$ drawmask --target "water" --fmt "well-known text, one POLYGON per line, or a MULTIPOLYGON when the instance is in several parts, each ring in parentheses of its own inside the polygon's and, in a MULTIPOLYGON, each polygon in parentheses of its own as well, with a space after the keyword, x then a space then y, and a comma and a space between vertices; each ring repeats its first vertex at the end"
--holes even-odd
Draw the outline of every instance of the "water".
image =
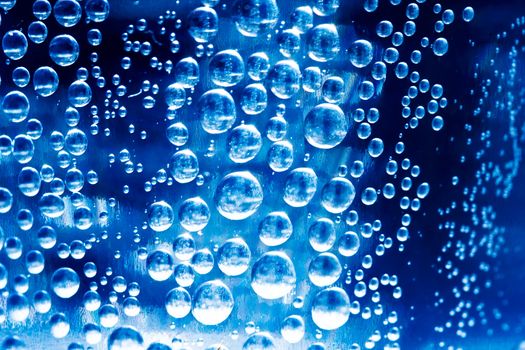
POLYGON ((524 241, 522 237, 525 187, 522 158, 525 130, 523 93, 525 6, 519 1, 469 1, 335 0, 186 0, 182 1, 66 0, 0 0, 3 59, 0 83, 0 349, 200 349, 520 349, 524 347, 524 241))

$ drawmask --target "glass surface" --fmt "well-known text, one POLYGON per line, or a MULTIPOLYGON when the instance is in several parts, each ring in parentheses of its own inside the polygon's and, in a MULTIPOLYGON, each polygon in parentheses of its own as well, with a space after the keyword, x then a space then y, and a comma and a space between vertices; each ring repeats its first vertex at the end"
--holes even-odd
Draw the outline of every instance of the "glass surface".
POLYGON ((1 0, 0 125, 0 349, 108 349, 112 350, 213 349, 271 350, 286 349, 525 349, 525 246, 524 105, 525 4, 520 0, 433 1, 381 0, 1 0))

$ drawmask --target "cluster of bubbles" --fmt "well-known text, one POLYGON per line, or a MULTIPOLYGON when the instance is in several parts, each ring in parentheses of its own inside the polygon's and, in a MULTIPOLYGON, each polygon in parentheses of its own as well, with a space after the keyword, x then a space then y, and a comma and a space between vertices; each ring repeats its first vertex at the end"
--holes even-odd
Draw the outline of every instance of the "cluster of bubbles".
MULTIPOLYGON (((204 0, 197 6, 178 3, 154 20, 139 19, 120 34, 122 50, 105 40, 101 28, 110 15, 110 0, 35 0, 30 8, 34 21, 3 33, 2 50, 6 58, 5 92, 1 102, 0 164, 15 178, 0 187, 0 251, 7 263, 0 263, 1 321, 9 331, 42 315, 55 339, 81 337, 68 345, 71 350, 85 349, 105 341, 109 350, 171 348, 146 329, 148 323, 171 321, 170 329, 193 322, 201 327, 246 324, 246 337, 232 329, 229 340, 209 346, 208 341, 173 337, 170 342, 204 344, 209 349, 240 348, 244 350, 289 348, 293 344, 314 350, 327 348, 333 333, 354 349, 380 347, 398 349, 402 330, 393 304, 404 295, 397 275, 379 263, 384 255, 400 253, 413 233, 411 224, 431 190, 420 165, 410 158, 404 139, 417 127, 439 132, 445 127, 444 112, 449 103, 442 86, 417 70, 423 59, 440 60, 450 49, 444 30, 456 21, 457 11, 420 1, 403 4, 397 0, 385 1, 384 6, 405 12, 400 27, 387 20, 378 21, 369 33, 359 35, 336 23, 340 0, 319 0, 289 5, 273 0, 204 0), (402 87, 399 111, 382 109, 379 102, 387 79, 395 79, 402 87), (423 10, 438 17, 432 33, 416 42, 417 22, 423 10), (281 318, 266 325, 264 316, 242 310, 265 304, 281 318), (381 126, 387 118, 400 123, 398 141, 392 144, 381 126), (351 318, 373 332, 344 339, 351 318), (29 56, 41 48, 43 65, 31 69, 29 56), (52 105, 52 118, 39 110, 52 105), (380 211, 385 205, 393 208, 386 214, 380 211), (142 305, 155 310, 150 316, 142 305)), ((5 335, 1 349, 27 349, 23 336, 5 335)), ((362 14, 376 11, 380 2, 367 0, 361 7, 362 14)), ((474 20, 474 9, 466 6, 460 14, 465 23, 474 20)), ((24 6, 14 0, 5 0, 0 5, 6 11, 24 6)), ((482 191, 477 187, 464 190, 465 196, 482 191)), ((443 229, 453 232, 449 220, 443 229)), ((457 248, 451 243, 442 252, 457 248)), ((453 262, 443 268, 453 270, 453 262)))

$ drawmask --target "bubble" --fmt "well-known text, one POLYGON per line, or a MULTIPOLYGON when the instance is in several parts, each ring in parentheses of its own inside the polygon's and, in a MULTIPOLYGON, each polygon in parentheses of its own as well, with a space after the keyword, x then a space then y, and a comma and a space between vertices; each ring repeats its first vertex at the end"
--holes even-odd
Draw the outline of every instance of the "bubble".
POLYGON ((24 195, 29 197, 33 197, 37 195, 40 189, 41 184, 41 180, 39 172, 35 169, 31 167, 25 167, 20 170, 18 177, 18 187, 24 195))
POLYGON ((318 219, 309 227, 308 232, 309 243, 315 251, 322 252, 326 251, 332 248, 336 240, 336 236, 335 225, 333 221, 327 218, 318 219))
POLYGON ((323 75, 318 67, 307 67, 303 72, 303 76, 302 80, 303 84, 303 91, 311 93, 316 92, 320 90, 322 85, 323 75))
POLYGON ((66 317, 63 313, 57 313, 53 315, 52 315, 49 321, 52 336, 55 338, 59 339, 63 338, 67 336, 70 330, 70 326, 69 322, 66 317))
POLYGON ((256 52, 248 57, 246 63, 246 70, 248 75, 252 80, 256 81, 260 81, 264 79, 267 75, 269 71, 270 67, 269 58, 267 54, 263 52, 256 52))
POLYGON ((269 119, 266 128, 266 135, 270 141, 279 141, 283 139, 287 134, 288 124, 286 120, 281 116, 276 116, 269 119))
POLYGON ((352 203, 355 197, 356 192, 354 187, 352 183, 347 179, 338 177, 332 179, 323 187, 321 197, 322 195, 321 203, 324 208, 329 212, 334 214, 341 213, 347 209, 352 203))
POLYGON ((259 152, 262 146, 262 141, 261 134, 254 125, 248 125, 244 124, 234 128, 228 135, 227 144, 227 149, 229 157, 234 163, 245 163, 255 158, 259 152))
POLYGON ((286 177, 283 199, 289 205, 293 207, 304 207, 311 201, 317 189, 317 176, 311 168, 296 168, 286 177))
POLYGON ((290 57, 298 53, 301 47, 301 43, 300 32, 293 28, 291 29, 287 29, 281 32, 277 36, 277 44, 279 48, 279 52, 285 57, 290 57))
POLYGON ((252 267, 251 278, 251 284, 252 288, 257 295, 264 299, 276 299, 281 298, 290 293, 295 286, 296 282, 296 274, 294 264, 284 252, 275 251, 265 253, 260 257, 252 267))
POLYGON ((88 291, 84 294, 83 299, 83 303, 84 307, 87 311, 91 311, 91 312, 99 310, 99 309, 101 305, 101 298, 99 294, 97 292, 93 291, 88 291))
POLYGON ((47 39, 48 31, 47 27, 44 23, 39 21, 35 21, 30 24, 27 31, 29 39, 33 42, 37 44, 41 44, 42 43, 47 39))
POLYGON ((352 43, 349 50, 350 60, 353 65, 358 68, 363 68, 370 64, 373 58, 373 49, 372 45, 369 41, 361 39, 362 40, 357 40, 352 43))
POLYGON ((322 86, 322 94, 323 98, 326 102, 338 104, 337 103, 342 103, 345 95, 345 87, 343 79, 339 77, 330 77, 325 80, 322 86))
POLYGON ((156 250, 148 255, 146 263, 148 273, 151 278, 156 281, 164 281, 170 278, 173 273, 174 269, 174 262, 173 257, 169 253, 162 250, 156 250))
POLYGON ((92 21, 97 23, 105 21, 108 17, 110 12, 110 6, 107 0, 88 0, 85 5, 85 11, 87 18, 92 21))
POLYGON ((273 337, 269 333, 265 332, 259 332, 254 334, 253 334, 247 338, 243 345, 242 350, 276 350, 273 337))
POLYGON ((217 264, 220 270, 227 276, 238 276, 244 273, 248 269, 251 257, 251 252, 246 242, 240 238, 233 238, 226 241, 218 250, 218 259, 217 264))
POLYGON ((169 165, 170 171, 175 181, 182 184, 188 183, 194 180, 197 176, 199 172, 199 162, 197 157, 190 149, 186 149, 177 152, 173 154, 170 160, 169 165))
POLYGON ((26 135, 20 134, 15 137, 13 144, 13 156, 15 160, 22 164, 29 163, 32 159, 34 154, 35 148, 34 144, 31 138, 26 135))
POLYGON ((88 146, 88 142, 87 138, 85 134, 81 129, 73 128, 68 131, 65 137, 65 147, 67 151, 73 155, 78 156, 83 155, 86 151, 88 146))
POLYGON ((50 193, 43 194, 38 203, 38 207, 43 215, 50 218, 58 218, 63 214, 65 210, 65 206, 64 202, 61 197, 55 194, 50 193))
POLYGON ((339 0, 315 0, 313 10, 316 15, 321 16, 329 16, 335 14, 339 7, 339 0))
POLYGON ((160 232, 166 231, 168 229, 172 226, 174 219, 174 215, 172 207, 164 201, 158 201, 150 205, 148 209, 148 225, 153 231, 160 232))
POLYGON ((435 55, 437 56, 441 56, 445 55, 448 51, 448 43, 447 39, 441 37, 441 38, 436 39, 432 45, 432 49, 435 55))
POLYGON ((112 332, 108 338, 108 350, 143 350, 143 338, 141 334, 134 328, 129 326, 125 326, 116 329, 112 332))
POLYGON ((81 80, 77 80, 70 85, 68 89, 68 100, 73 106, 78 108, 83 107, 90 103, 92 96, 92 91, 90 86, 86 82, 81 80))
POLYGON ((339 36, 335 25, 331 24, 319 24, 308 32, 307 41, 306 43, 309 57, 313 60, 319 62, 326 62, 334 59, 338 55, 340 48, 339 36))
POLYGON ((30 72, 24 67, 17 67, 13 70, 12 75, 12 80, 15 85, 22 88, 28 85, 30 80, 30 72))
POLYGON ((305 119, 304 126, 305 137, 309 144, 317 148, 324 149, 330 149, 341 143, 346 136, 349 127, 349 123, 342 110, 338 106, 326 103, 322 103, 310 110, 305 119))
POLYGON ((99 46, 102 42, 102 33, 97 29, 90 29, 87 33, 87 39, 89 44, 93 46, 99 46))
POLYGON ((53 68, 47 66, 43 66, 36 70, 33 76, 33 84, 35 92, 39 95, 45 97, 51 96, 58 88, 59 80, 58 74, 56 72, 53 68))
POLYGON ((377 197, 377 192, 374 188, 370 187, 368 187, 362 192, 361 199, 362 203, 369 206, 374 204, 376 202, 378 195, 377 197))
POLYGON ((195 251, 195 241, 191 235, 187 233, 182 233, 176 237, 173 243, 173 250, 176 258, 180 260, 185 261, 191 259, 195 251))
POLYGON ((364 81, 360 83, 358 90, 359 98, 364 101, 368 100, 373 97, 375 92, 375 88, 373 83, 367 80, 364 81))
POLYGON ((4 187, 0 187, 0 214, 4 214, 8 212, 10 212, 9 211, 13 205, 13 195, 10 190, 4 187))
POLYGON ((36 291, 33 297, 33 306, 36 312, 41 314, 45 314, 51 310, 52 304, 51 297, 47 291, 43 290, 36 291))
POLYGON ((30 105, 29 101, 25 94, 19 91, 14 90, 7 93, 4 97, 2 103, 2 110, 4 114, 10 122, 18 123, 24 121, 27 117, 29 113, 30 105))
POLYGON ((297 30, 301 33, 306 33, 309 29, 313 27, 313 12, 311 6, 300 6, 295 8, 290 17, 290 21, 293 28, 297 30))
POLYGON ((268 152, 267 157, 267 161, 269 166, 273 171, 278 172, 283 172, 287 170, 292 166, 293 162, 293 148, 292 144, 288 141, 279 141, 273 143, 268 152))
POLYGON ((6 307, 7 315, 8 319, 12 322, 24 322, 28 318, 30 311, 30 307, 29 303, 27 299, 24 295, 16 293, 11 293, 7 298, 6 303, 6 307))
POLYGON ((89 208, 85 206, 82 206, 75 208, 73 216, 73 221, 76 228, 80 230, 86 230, 90 228, 92 226, 93 222, 93 215, 90 208, 89 208))
POLYGON ((59 297, 65 299, 71 298, 73 296, 78 292, 80 285, 80 280, 76 272, 70 268, 63 267, 56 270, 53 274, 51 278, 51 287, 54 293, 59 297))
POLYGON ((354 256, 359 250, 360 245, 360 241, 359 237, 356 232, 351 231, 347 231, 339 238, 338 245, 338 251, 342 256, 349 257, 354 256))
POLYGON ((171 316, 175 318, 183 318, 189 314, 191 310, 191 296, 185 288, 181 287, 176 287, 168 292, 166 297, 165 306, 167 313, 171 316))
POLYGON ((462 14, 463 19, 465 22, 469 22, 473 20, 475 15, 474 9, 473 8, 469 6, 470 7, 465 7, 462 14))
POLYGON ((249 37, 255 37, 268 32, 276 25, 279 17, 279 9, 276 0, 237 0, 233 5, 233 18, 239 32, 243 35, 249 37))
POLYGON ((205 248, 199 250, 195 252, 191 259, 191 263, 193 268, 196 273, 203 275, 208 274, 213 269, 214 263, 214 259, 213 255, 209 249, 205 248))
POLYGON ((432 119, 432 128, 434 131, 438 131, 442 129, 444 125, 444 121, 442 117, 441 116, 437 116, 432 119))
POLYGON ((82 333, 83 331, 86 341, 86 343, 91 344, 97 344, 102 340, 102 336, 101 329, 98 325, 91 323, 86 323, 82 328, 82 333))
POLYGON ((207 7, 198 7, 191 11, 189 15, 187 20, 188 24, 188 31, 195 41, 199 43, 205 43, 213 40, 217 34, 218 30, 219 20, 216 12, 213 8, 207 7))
POLYGON ((258 228, 259 238, 266 246, 276 246, 280 245, 284 243, 289 239, 293 232, 293 228, 291 220, 285 212, 271 212, 263 218, 259 224, 258 228))
POLYGON ((179 109, 185 105, 186 99, 186 92, 183 85, 179 83, 173 83, 166 88, 165 93, 165 100, 167 105, 172 109, 179 109))
POLYGON ((26 53, 28 48, 28 44, 27 39, 24 34, 20 31, 16 30, 11 30, 4 34, 2 41, 2 47, 5 55, 9 58, 13 60, 18 60, 22 58, 26 53))
POLYGON ((267 93, 266 89, 264 85, 257 83, 247 85, 243 90, 240 99, 240 104, 241 108, 246 114, 251 115, 257 115, 261 113, 266 109, 268 101, 267 93))
POLYGON ((27 251, 25 258, 26 267, 27 271, 31 274, 38 274, 42 272, 44 270, 45 264, 44 256, 43 255, 40 251, 36 250, 32 250, 28 252, 27 251))
POLYGON ((303 338, 305 334, 306 329, 305 328, 305 324, 304 320, 301 316, 297 315, 291 315, 286 317, 281 324, 280 332, 282 336, 288 343, 293 344, 300 342, 303 338))
POLYGON ((37 0, 33 2, 32 10, 35 17, 40 20, 44 20, 48 18, 52 11, 51 5, 48 0, 37 0))
POLYGON ((210 211, 208 206, 206 202, 200 197, 194 197, 186 200, 182 203, 179 209, 178 215, 181 226, 188 231, 193 232, 202 231, 206 226, 210 218, 210 211))
POLYGON ((199 65, 195 59, 191 57, 187 57, 180 60, 175 66, 174 71, 175 81, 180 84, 185 88, 189 89, 195 87, 199 81, 200 77, 200 70, 199 65))
POLYGON ((229 288, 224 283, 219 280, 212 280, 201 284, 195 291, 193 294, 193 298, 192 313, 195 319, 202 324, 207 325, 218 325, 227 319, 230 315, 234 306, 234 301, 233 296, 229 288))
POLYGON ((241 172, 234 172, 227 175, 222 179, 216 188, 214 200, 220 214, 226 218, 232 220, 242 220, 247 218, 255 213, 263 201, 263 190, 258 180, 250 172, 245 171, 241 172))
POLYGON ((53 10, 56 21, 61 25, 65 27, 71 27, 76 25, 81 19, 82 11, 80 4, 75 0, 58 0, 55 4, 53 10))
POLYGON ((49 54, 54 63, 60 66, 66 67, 71 65, 76 62, 79 56, 80 50, 79 46, 75 38, 69 35, 59 35, 54 37, 51 41, 49 45, 49 54))
POLYGON ((350 312, 350 301, 346 292, 342 289, 338 287, 332 287, 323 290, 316 294, 312 303, 312 307, 311 312, 313 321, 320 329, 327 330, 334 330, 339 328, 345 324, 348 321, 350 312))
POLYGON ((216 85, 222 87, 229 87, 237 85, 244 77, 244 62, 240 54, 234 50, 225 50, 217 53, 213 56, 209 63, 209 75, 212 82, 216 85))
POLYGON ((325 287, 334 284, 338 280, 340 276, 342 271, 342 267, 338 258, 334 254, 330 253, 321 253, 311 261, 308 270, 308 277, 312 284, 319 287, 325 287))
POLYGON ((197 113, 200 118, 202 128, 207 132, 211 134, 218 134, 223 133, 232 127, 236 119, 236 111, 234 99, 228 92, 223 89, 213 89, 204 93, 199 99, 197 103, 197 113))
POLYGON ((298 64, 293 60, 281 60, 274 65, 270 71, 268 76, 270 87, 270 89, 275 96, 281 99, 289 99, 298 92, 301 86, 301 73, 298 64))
POLYGON ((166 135, 170 143, 178 147, 183 146, 187 143, 189 137, 189 133, 186 125, 180 122, 172 124, 166 129, 166 135))

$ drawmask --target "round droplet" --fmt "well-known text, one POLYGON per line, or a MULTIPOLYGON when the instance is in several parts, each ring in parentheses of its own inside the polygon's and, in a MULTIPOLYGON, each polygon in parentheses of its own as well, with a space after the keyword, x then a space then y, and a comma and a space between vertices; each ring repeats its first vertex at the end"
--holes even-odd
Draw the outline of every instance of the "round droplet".
POLYGON ((188 30, 189 34, 193 37, 195 41, 199 43, 203 43, 211 41, 216 36, 218 31, 219 21, 216 11, 210 7, 205 6, 193 9, 188 16, 188 30))
POLYGON ((108 338, 108 350, 143 350, 143 338, 139 332, 132 327, 126 326, 115 329, 108 338))
POLYGON ((247 218, 255 213, 263 201, 263 190, 258 180, 249 172, 245 171, 243 172, 234 172, 227 175, 221 180, 216 189, 214 200, 220 214, 230 220, 242 220, 247 218))
POLYGON ((69 66, 76 62, 79 56, 80 49, 78 44, 74 37, 67 35, 59 35, 54 37, 51 41, 49 45, 49 54, 51 58, 56 65, 63 66, 69 66))
POLYGON ((244 62, 240 54, 234 50, 224 50, 215 54, 210 61, 209 66, 209 75, 212 82, 216 85, 222 87, 230 87, 239 83, 244 78, 244 62))
POLYGON ((354 187, 352 183, 346 178, 337 177, 332 179, 323 187, 321 197, 322 195, 321 203, 324 208, 331 213, 337 214, 341 213, 347 209, 352 203, 355 197, 356 192, 354 187))
POLYGON ((221 323, 229 317, 234 307, 234 301, 233 296, 229 288, 224 283, 219 280, 213 280, 201 284, 195 291, 193 295, 193 300, 192 313, 197 321, 205 325, 216 325, 221 323))
POLYGON ((189 314, 191 310, 191 297, 187 290, 182 287, 176 287, 168 292, 165 303, 166 310, 169 315, 175 318, 183 318, 189 314))
POLYGON ((322 253, 314 258, 310 263, 308 271, 308 276, 311 282, 316 286, 321 287, 325 287, 334 284, 338 280, 340 276, 342 271, 342 267, 338 258, 334 254, 330 253, 322 253))
POLYGON ((246 242, 240 238, 233 238, 226 241, 218 250, 218 260, 217 264, 220 270, 227 276, 238 276, 244 273, 248 269, 251 257, 251 252, 246 242))
POLYGON ((253 266, 251 274, 251 284, 252 288, 256 294, 265 299, 277 299, 285 296, 292 291, 296 283, 296 274, 294 264, 284 252, 272 251, 274 252, 268 252, 262 255, 253 266))
POLYGON ((15 30, 11 30, 4 34, 2 41, 2 47, 5 55, 9 58, 13 60, 18 60, 22 58, 26 54, 28 46, 27 38, 21 31, 15 30))
POLYGON ((208 206, 206 202, 200 197, 194 197, 186 200, 182 203, 179 209, 178 215, 181 226, 188 231, 193 232, 201 231, 205 228, 208 223, 210 219, 210 211, 208 206))
POLYGON ((279 16, 279 8, 275 0, 237 0, 233 5, 233 16, 237 29, 242 35, 250 37, 256 37, 270 31, 277 23, 279 16))
POLYGON ((77 274, 73 269, 64 267, 56 270, 53 274, 51 278, 51 287, 54 293, 59 297, 65 299, 71 298, 73 296, 78 292, 80 285, 80 280, 77 274))
POLYGON ((223 133, 232 127, 236 119, 236 112, 235 103, 232 96, 225 89, 214 89, 206 92, 200 97, 197 103, 197 112, 204 130, 211 134, 218 134, 223 133))
POLYGON ((164 281, 168 279, 173 274, 174 268, 174 262, 173 257, 169 253, 162 250, 157 250, 148 255, 146 263, 148 273, 151 278, 156 281, 164 281))
POLYGON ((286 177, 283 199, 289 205, 293 207, 304 207, 311 201, 317 190, 317 176, 311 168, 296 168, 286 177))
POLYGON ((338 145, 343 141, 347 134, 349 126, 349 123, 341 108, 335 105, 327 103, 322 103, 310 110, 305 119, 304 126, 305 137, 309 144, 320 149, 331 149, 338 145))
POLYGON ((25 94, 19 91, 13 90, 6 94, 3 99, 2 104, 2 110, 4 114, 10 122, 18 123, 24 121, 27 117, 29 113, 30 106, 29 101, 25 94))
POLYGON ((196 178, 199 172, 199 164, 197 156, 189 149, 176 152, 171 158, 169 164, 170 171, 175 181, 182 184, 191 182, 196 178))
POLYGON ((365 40, 358 40, 354 41, 349 50, 350 60, 353 65, 358 68, 362 68, 370 64, 373 58, 373 49, 372 45, 369 41, 365 40))
POLYGON ((227 144, 227 149, 229 157, 234 163, 244 163, 248 162, 256 157, 262 146, 262 140, 261 135, 257 128, 253 125, 248 125, 244 124, 234 128, 228 135, 227 144))
POLYGON ((332 287, 320 291, 313 299, 311 312, 313 321, 320 329, 327 330, 332 330, 340 328, 342 326, 348 321, 350 313, 350 301, 346 292, 342 289, 338 287, 332 287))
POLYGON ((326 62, 334 59, 338 54, 340 50, 340 46, 339 37, 336 26, 332 24, 319 24, 308 32, 307 41, 308 56, 313 60, 319 62, 326 62))
POLYGON ((265 216, 259 224, 258 230, 259 238, 265 245, 270 246, 277 246, 282 244, 286 242, 290 237, 292 235, 293 229, 292 223, 286 212, 272 212, 265 216))

